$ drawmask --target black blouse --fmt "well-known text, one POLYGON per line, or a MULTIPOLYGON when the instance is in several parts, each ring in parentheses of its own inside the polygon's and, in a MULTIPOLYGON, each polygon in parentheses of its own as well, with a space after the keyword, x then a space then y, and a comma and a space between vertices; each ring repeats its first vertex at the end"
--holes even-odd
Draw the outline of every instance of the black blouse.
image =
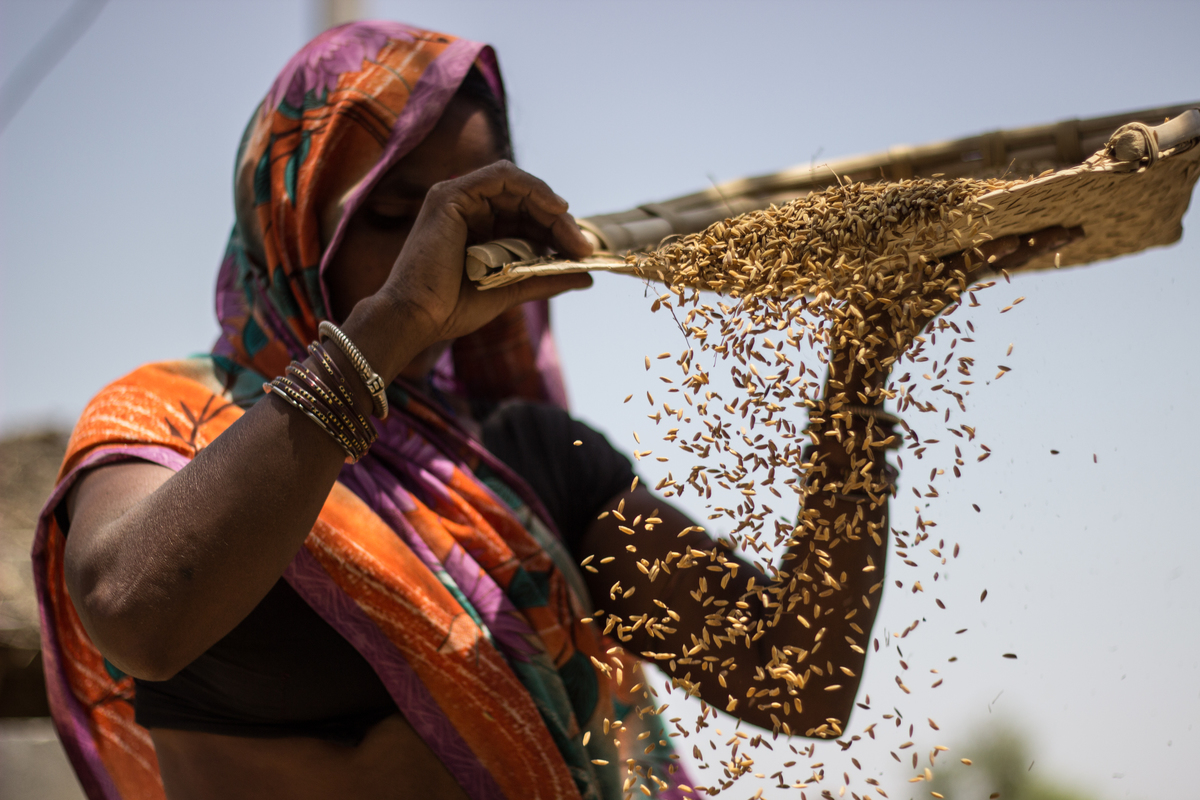
MULTIPOLYGON (((136 680, 136 721, 144 727, 189 730, 250 737, 304 736, 357 745, 373 725, 399 710, 369 663, 282 579, 238 626, 175 676, 162 682, 136 680)), ((604 436, 555 407, 518 401, 501 407, 483 424, 482 439, 486 448, 526 481, 541 500, 573 555, 589 524, 608 501, 630 485, 634 474, 628 459, 614 449, 604 436)))

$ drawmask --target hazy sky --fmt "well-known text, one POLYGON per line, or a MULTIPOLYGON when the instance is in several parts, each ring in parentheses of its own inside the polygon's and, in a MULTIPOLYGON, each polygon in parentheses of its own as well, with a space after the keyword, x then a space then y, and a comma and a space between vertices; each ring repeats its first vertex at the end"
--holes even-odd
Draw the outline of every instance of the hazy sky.
MULTIPOLYGON (((1194 765, 1200 752, 1200 600, 1192 586, 1200 572, 1200 530, 1191 511, 1200 438, 1194 344, 1200 337, 1200 242, 1191 230, 1173 247, 1082 269, 1013 279, 981 295, 973 356, 1014 368, 1002 381, 977 387, 965 416, 996 455, 942 488, 924 515, 963 550, 929 592, 932 556, 916 572, 893 559, 890 577, 927 582, 924 595, 887 588, 876 635, 882 640, 920 616, 928 621, 902 642, 913 696, 899 694, 895 646, 871 657, 863 686, 876 707, 899 706, 907 721, 899 735, 851 752, 898 797, 928 797, 887 754, 916 720, 918 750, 962 741, 972 729, 1003 717, 1027 728, 1037 744, 1033 770, 1108 798, 1194 795, 1194 765), (1011 314, 996 313, 1020 294, 1029 298, 1011 314), (932 668, 946 679, 934 691, 932 668)), ((703 188, 708 182, 989 130, 1200 99, 1200 3, 768 3, 376 2, 370 13, 490 42, 498 51, 509 93, 518 161, 570 200, 577 215, 613 211, 703 188)), ((210 294, 233 214, 230 187, 235 144, 248 117, 283 62, 315 31, 308 2, 112 0, 80 42, 47 78, 0 138, 0 319, 6 345, 0 353, 0 430, 71 419, 99 387, 140 363, 206 350, 217 333, 210 294)), ((643 355, 680 348, 670 318, 650 314, 641 284, 612 275, 553 304, 573 409, 629 452, 632 430, 651 433, 644 400, 620 401, 660 384, 643 369, 643 355)), ((59 0, 0 0, 0 75, 10 70, 70 4, 59 0)), ((903 475, 892 524, 912 529, 911 490, 937 461, 932 453, 903 475)), ((832 747, 819 750, 832 772, 855 771, 832 747)), ((911 422, 927 438, 941 426, 914 413, 911 422)))

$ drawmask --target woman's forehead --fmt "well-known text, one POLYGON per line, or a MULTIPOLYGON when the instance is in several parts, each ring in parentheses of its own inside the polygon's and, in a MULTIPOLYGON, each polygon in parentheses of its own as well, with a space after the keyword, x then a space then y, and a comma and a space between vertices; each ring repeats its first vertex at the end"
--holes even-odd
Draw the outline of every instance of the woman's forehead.
POLYGON ((471 101, 455 100, 447 108, 441 119, 425 139, 387 171, 370 194, 374 197, 385 196, 401 198, 423 197, 432 184, 468 173, 494 162, 502 157, 485 112, 471 101))

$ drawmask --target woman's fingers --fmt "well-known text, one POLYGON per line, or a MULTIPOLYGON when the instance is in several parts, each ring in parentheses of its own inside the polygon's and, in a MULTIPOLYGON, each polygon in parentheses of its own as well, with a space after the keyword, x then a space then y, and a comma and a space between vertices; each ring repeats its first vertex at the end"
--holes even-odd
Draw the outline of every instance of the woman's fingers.
POLYGON ((568 203, 551 190, 545 182, 519 169, 509 162, 501 161, 441 185, 456 191, 460 196, 457 200, 469 225, 507 215, 530 216, 548 228, 558 216, 567 212, 568 203))
POLYGON ((1009 235, 987 242, 983 243, 979 246, 979 250, 983 253, 985 263, 995 263, 992 259, 998 261, 1010 255, 1018 249, 1020 244, 1017 236, 1013 235, 1009 235))
POLYGON ((977 248, 978 252, 959 253, 947 258, 944 262, 952 269, 965 269, 976 278, 981 271, 1016 270, 1036 257, 1062 247, 1084 236, 1083 228, 1077 227, 1052 226, 1034 232, 1017 235, 1013 234, 982 243, 977 248), (983 256, 982 261, 978 257, 980 252, 983 256), (971 259, 968 267, 967 257, 971 259))
POLYGON ((1031 233, 1023 234, 1017 237, 1018 243, 1016 249, 992 265, 993 269, 1014 270, 1023 266, 1036 257, 1055 250, 1084 237, 1083 227, 1052 226, 1031 233))
MULTIPOLYGON (((397 299, 412 302, 425 310, 436 324, 464 317, 454 310, 462 301, 463 264, 467 243, 516 234, 550 246, 569 257, 583 257, 591 253, 591 247, 567 211, 568 204, 544 182, 503 160, 455 179, 442 182, 431 188, 389 279, 387 291, 397 299)), ((491 306, 491 302, 482 304, 466 301, 475 310, 491 306)))
POLYGON ((558 250, 565 255, 578 259, 590 256, 593 252, 593 247, 591 243, 586 237, 572 215, 563 213, 551 227, 551 232, 558 250))
POLYGON ((570 258, 581 258, 591 254, 592 248, 568 211, 568 204, 543 181, 517 168, 509 162, 503 160, 454 181, 462 193, 462 214, 472 233, 481 238, 493 238, 515 229, 550 246, 570 258))

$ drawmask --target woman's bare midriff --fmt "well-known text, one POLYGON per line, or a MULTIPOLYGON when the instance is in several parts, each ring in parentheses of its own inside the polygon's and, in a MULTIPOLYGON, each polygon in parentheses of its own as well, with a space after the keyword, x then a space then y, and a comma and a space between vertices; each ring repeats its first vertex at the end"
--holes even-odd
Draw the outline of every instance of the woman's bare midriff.
POLYGON ((454 778, 402 716, 394 715, 375 725, 358 746, 347 746, 307 737, 264 739, 155 728, 152 733, 168 800, 238 800, 355 798, 361 800, 412 798, 459 800, 467 797, 454 778))

